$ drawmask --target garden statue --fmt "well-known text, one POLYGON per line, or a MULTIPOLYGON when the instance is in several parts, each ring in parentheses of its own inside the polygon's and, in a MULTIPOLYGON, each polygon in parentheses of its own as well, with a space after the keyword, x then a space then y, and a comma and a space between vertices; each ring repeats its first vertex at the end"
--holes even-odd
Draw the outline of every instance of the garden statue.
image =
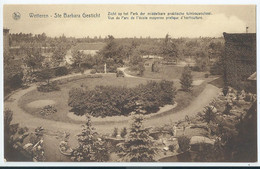
POLYGON ((104 65, 104 72, 106 75, 106 62, 104 65))

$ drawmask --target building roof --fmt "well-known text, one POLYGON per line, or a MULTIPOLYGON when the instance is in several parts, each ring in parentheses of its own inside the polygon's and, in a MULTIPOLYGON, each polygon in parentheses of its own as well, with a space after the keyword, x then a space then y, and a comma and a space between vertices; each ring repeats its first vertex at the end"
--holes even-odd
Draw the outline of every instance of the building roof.
POLYGON ((74 48, 78 50, 101 50, 105 45, 105 43, 100 42, 98 43, 78 43, 74 48))
POLYGON ((256 33, 228 33, 224 32, 223 34, 225 39, 225 41, 234 42, 240 42, 255 41, 256 39, 256 33))
POLYGON ((253 74, 249 76, 248 80, 256 81, 257 79, 257 73, 256 72, 254 73, 253 74))

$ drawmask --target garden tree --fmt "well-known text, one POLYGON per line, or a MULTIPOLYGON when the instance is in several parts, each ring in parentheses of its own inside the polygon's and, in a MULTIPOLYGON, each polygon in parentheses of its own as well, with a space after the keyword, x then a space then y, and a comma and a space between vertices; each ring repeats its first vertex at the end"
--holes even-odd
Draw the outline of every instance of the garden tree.
POLYGON ((207 54, 202 50, 198 51, 197 51, 195 56, 196 68, 198 71, 206 71, 208 69, 209 63, 209 58, 207 54))
POLYGON ((55 70, 51 69, 51 63, 48 61, 47 61, 43 64, 43 68, 39 73, 38 71, 37 75, 39 79, 47 82, 47 85, 49 85, 50 81, 51 78, 54 77, 54 71, 55 70))
POLYGON ((71 112, 72 111, 77 115, 81 115, 81 116, 85 114, 85 111, 86 107, 85 102, 87 97, 85 97, 86 95, 86 93, 84 89, 80 88, 72 88, 69 92, 69 96, 68 105, 72 107, 72 108, 71 112))
POLYGON ((214 62, 212 66, 210 68, 210 73, 213 75, 223 75, 224 67, 223 68, 224 65, 222 60, 220 59, 218 59, 218 60, 214 62))
POLYGON ((180 151, 183 152, 187 152, 190 148, 190 138, 189 138, 185 136, 181 136, 177 138, 179 146, 180 151))
POLYGON ((89 69, 94 68, 92 67, 99 62, 97 62, 98 56, 96 56, 94 57, 89 54, 85 55, 83 55, 82 63, 80 65, 81 68, 84 69, 89 69))
POLYGON ((15 60, 11 57, 11 54, 5 51, 4 52, 4 88, 4 93, 5 95, 12 91, 13 90, 18 88, 22 86, 23 82, 22 80, 23 78, 23 74, 21 64, 19 61, 15 60))
POLYGON ((132 40, 131 45, 129 49, 128 56, 129 60, 131 59, 129 57, 136 51, 138 51, 136 49, 139 44, 134 40, 132 40))
POLYGON ((79 143, 78 147, 73 150, 71 159, 74 161, 96 161, 100 162, 104 161, 108 161, 109 159, 108 149, 105 143, 102 139, 98 137, 98 135, 95 131, 94 127, 92 127, 92 124, 90 116, 85 116, 87 117, 87 121, 85 125, 83 125, 83 127, 82 131, 78 136, 78 143, 79 143))
POLYGON ((177 62, 178 55, 178 51, 176 46, 171 39, 169 35, 170 34, 166 34, 165 38, 162 45, 162 52, 161 52, 165 60, 170 61, 176 60, 177 62))
POLYGON ((130 62, 130 68, 132 71, 136 71, 140 72, 138 74, 142 76, 144 71, 145 71, 144 62, 143 58, 139 55, 137 54, 135 54, 131 57, 130 62))
POLYGON ((88 54, 85 54, 81 51, 77 50, 73 50, 72 53, 72 58, 70 60, 74 63, 72 64, 73 68, 74 68, 78 70, 85 69, 89 69, 93 68, 93 66, 97 64, 97 60, 98 56, 96 57, 94 57, 88 54))
POLYGON ((72 53, 72 58, 69 59, 72 61, 72 66, 77 69, 81 68, 80 67, 80 65, 83 61, 83 59, 84 55, 83 52, 82 52, 78 50, 73 50, 72 53))
POLYGON ((224 84, 224 86, 222 90, 223 95, 225 96, 229 93, 228 92, 229 89, 227 84, 224 84))
POLYGON ((160 106, 164 106, 166 104, 172 104, 174 103, 174 99, 176 94, 176 90, 173 85, 173 82, 171 81, 162 80, 160 83, 158 83, 154 81, 149 81, 145 86, 143 85, 142 84, 138 86, 136 90, 138 94, 138 101, 140 108, 144 111, 143 114, 154 112, 156 112, 158 111, 160 106))
POLYGON ((154 72, 159 72, 160 68, 159 70, 159 61, 153 61, 151 68, 151 71, 154 72))
POLYGON ((213 108, 210 106, 206 106, 204 111, 204 115, 202 116, 202 120, 206 122, 208 125, 210 122, 214 122, 216 119, 216 115, 213 111, 213 108))
POLYGON ((117 137, 118 133, 118 129, 119 128, 115 127, 112 135, 113 137, 117 137))
POLYGON ((132 56, 131 55, 130 64, 131 66, 139 64, 140 62, 143 63, 144 61, 142 57, 136 53, 132 56))
POLYGON ((13 155, 11 152, 13 151, 13 147, 14 141, 12 137, 18 130, 19 125, 18 123, 14 124, 11 124, 11 123, 13 116, 13 112, 11 110, 7 109, 4 112, 4 151, 5 149, 4 155, 7 160, 11 159, 13 155))
POLYGON ((123 44, 119 45, 121 46, 121 52, 122 56, 125 56, 124 59, 128 60, 129 62, 133 54, 134 53, 139 50, 135 49, 137 48, 138 44, 135 40, 131 40, 133 41, 129 42, 129 44, 123 44))
POLYGON ((124 56, 122 56, 122 48, 118 46, 118 45, 115 40, 115 39, 112 35, 108 35, 108 37, 106 45, 99 53, 102 57, 103 55, 103 62, 105 62, 106 63, 109 70, 112 71, 116 71, 116 68, 119 66, 123 65, 123 60, 124 56))
POLYGON ((133 114, 132 117, 132 121, 129 134, 126 139, 122 146, 122 150, 119 155, 123 158, 131 162, 150 162, 154 161, 154 157, 157 151, 153 144, 152 137, 148 134, 150 134, 149 129, 148 129, 143 126, 143 122, 144 118, 143 115, 139 114, 133 114))
POLYGON ((52 57, 51 55, 51 60, 54 67, 60 66, 61 63, 63 63, 67 52, 67 48, 66 43, 62 43, 58 44, 54 49, 52 57))
POLYGON ((122 138, 126 138, 125 137, 127 134, 127 128, 125 126, 121 131, 120 135, 122 138))
POLYGON ((185 66, 182 73, 180 80, 181 85, 182 89, 183 90, 189 92, 187 91, 191 91, 193 79, 192 78, 191 71, 189 67, 190 66, 185 66))
POLYGON ((212 58, 221 58, 222 53, 224 49, 224 44, 219 41, 217 42, 210 42, 209 46, 208 47, 209 59, 212 58))
POLYGON ((27 50, 26 55, 23 61, 24 61, 25 65, 30 68, 31 68, 32 73, 33 72, 37 69, 43 68, 42 67, 42 63, 44 60, 44 56, 42 56, 41 51, 41 49, 37 47, 33 47, 32 49, 27 50))
POLYGON ((230 113, 231 108, 232 110, 232 106, 227 102, 225 106, 225 111, 224 109, 223 114, 229 115, 230 113))

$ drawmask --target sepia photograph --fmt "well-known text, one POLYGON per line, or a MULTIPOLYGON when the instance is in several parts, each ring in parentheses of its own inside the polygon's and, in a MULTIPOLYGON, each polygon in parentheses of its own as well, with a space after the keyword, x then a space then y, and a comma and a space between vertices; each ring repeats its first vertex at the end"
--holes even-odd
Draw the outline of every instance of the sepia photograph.
POLYGON ((166 163, 191 162, 250 163, 258 163, 257 132, 257 104, 256 5, 152 5, 80 4, 76 5, 32 4, 3 4, 3 77, 4 101, 3 105, 4 137, 4 162, 11 162, 155 162, 166 163))

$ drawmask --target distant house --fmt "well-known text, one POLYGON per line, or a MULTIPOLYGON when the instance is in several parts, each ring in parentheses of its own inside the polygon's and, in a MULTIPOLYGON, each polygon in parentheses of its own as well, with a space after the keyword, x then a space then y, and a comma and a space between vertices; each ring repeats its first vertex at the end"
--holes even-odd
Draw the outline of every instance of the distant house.
POLYGON ((156 55, 143 55, 142 58, 145 59, 164 59, 160 56, 156 55))
POLYGON ((156 55, 144 55, 140 57, 144 58, 142 59, 146 59, 145 60, 144 66, 149 67, 151 67, 154 62, 157 61, 164 59, 160 56, 156 55))
MULTIPOLYGON (((87 55, 95 56, 100 50, 104 48, 105 44, 106 43, 99 42, 97 43, 79 43, 71 49, 74 50, 82 52, 87 55)), ((72 59, 72 52, 73 51, 69 50, 66 55, 65 58, 65 59, 68 64, 72 64, 71 57, 72 59)))
POLYGON ((76 49, 79 51, 84 53, 85 54, 93 56, 97 54, 97 52, 101 50, 105 45, 105 43, 98 42, 100 43, 80 43, 75 46, 75 50, 76 49))
POLYGON ((227 33, 223 33, 225 41, 225 51, 224 60, 226 76, 228 84, 234 87, 242 87, 242 89, 244 84, 248 82, 248 77, 253 74, 256 70, 256 34, 254 33, 235 33, 231 34, 227 33))
POLYGON ((98 52, 100 50, 80 50, 78 51, 82 52, 87 55, 95 56, 98 52))

